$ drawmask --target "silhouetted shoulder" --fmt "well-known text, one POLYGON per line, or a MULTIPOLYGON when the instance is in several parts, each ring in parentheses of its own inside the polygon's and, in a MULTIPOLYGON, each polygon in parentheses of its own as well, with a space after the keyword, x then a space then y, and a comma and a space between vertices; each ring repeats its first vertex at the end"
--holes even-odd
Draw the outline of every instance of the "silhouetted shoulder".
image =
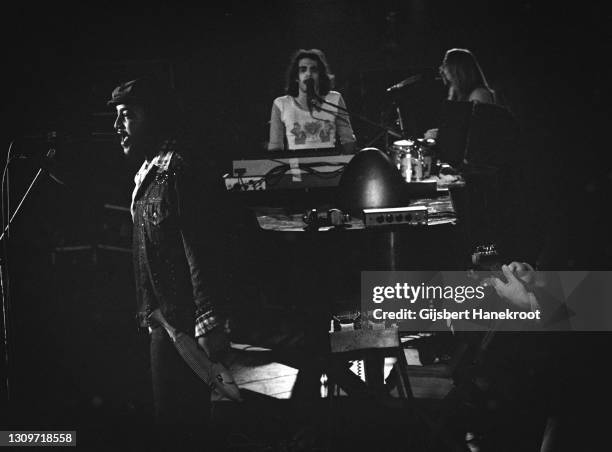
POLYGON ((473 90, 469 97, 468 101, 474 101, 484 103, 491 103, 491 104, 495 103, 495 99, 492 91, 484 87, 480 87, 473 90))

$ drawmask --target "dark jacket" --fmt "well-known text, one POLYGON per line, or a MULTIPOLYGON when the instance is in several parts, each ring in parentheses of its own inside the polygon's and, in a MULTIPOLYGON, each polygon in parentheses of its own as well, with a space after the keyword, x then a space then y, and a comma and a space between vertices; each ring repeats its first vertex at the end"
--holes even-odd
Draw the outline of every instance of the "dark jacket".
POLYGON ((167 141, 162 144, 159 155, 149 163, 145 162, 135 178, 136 184, 132 199, 133 231, 133 252, 137 295, 138 321, 141 326, 152 326, 148 318, 151 311, 158 307, 169 322, 180 330, 191 333, 195 325, 198 336, 219 325, 217 310, 222 294, 217 264, 221 251, 220 229, 214 224, 217 210, 222 203, 219 198, 223 193, 215 178, 198 170, 186 158, 174 141, 167 141))

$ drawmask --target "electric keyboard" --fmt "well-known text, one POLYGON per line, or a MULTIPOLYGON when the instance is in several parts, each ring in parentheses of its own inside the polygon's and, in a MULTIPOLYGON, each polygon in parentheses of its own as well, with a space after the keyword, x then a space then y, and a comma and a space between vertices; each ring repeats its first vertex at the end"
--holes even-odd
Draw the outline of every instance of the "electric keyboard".
POLYGON ((226 187, 230 190, 266 190, 276 188, 301 188, 337 186, 342 172, 352 158, 354 154, 340 154, 334 149, 329 150, 295 151, 271 151, 253 158, 233 160, 232 165, 232 176, 226 176, 226 187))

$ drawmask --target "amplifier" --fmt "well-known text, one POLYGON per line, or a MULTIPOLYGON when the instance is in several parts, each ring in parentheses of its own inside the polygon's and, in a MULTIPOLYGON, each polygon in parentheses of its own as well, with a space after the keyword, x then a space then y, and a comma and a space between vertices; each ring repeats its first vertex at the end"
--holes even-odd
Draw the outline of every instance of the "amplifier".
POLYGON ((398 224, 419 225, 427 225, 428 215, 428 211, 426 206, 413 206, 411 207, 381 208, 363 210, 363 220, 366 227, 372 227, 394 225, 398 224))

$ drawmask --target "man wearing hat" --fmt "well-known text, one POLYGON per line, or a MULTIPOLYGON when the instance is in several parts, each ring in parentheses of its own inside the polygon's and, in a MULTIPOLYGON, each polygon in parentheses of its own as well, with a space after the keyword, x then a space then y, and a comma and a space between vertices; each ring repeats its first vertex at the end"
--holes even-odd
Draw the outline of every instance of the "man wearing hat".
POLYGON ((157 420, 162 423, 205 423, 210 411, 210 390, 196 375, 181 358, 164 329, 151 318, 151 313, 158 308, 169 323, 180 331, 192 335, 213 360, 219 358, 230 347, 218 310, 221 290, 216 286, 221 279, 217 273, 218 235, 211 220, 223 191, 220 179, 209 177, 196 167, 179 138, 180 115, 176 98, 167 87, 155 80, 143 78, 124 83, 114 89, 107 105, 115 107, 117 114, 114 126, 125 154, 143 164, 135 177, 135 187, 132 195, 131 212, 133 220, 133 249, 139 326, 149 328, 153 393, 157 420))

